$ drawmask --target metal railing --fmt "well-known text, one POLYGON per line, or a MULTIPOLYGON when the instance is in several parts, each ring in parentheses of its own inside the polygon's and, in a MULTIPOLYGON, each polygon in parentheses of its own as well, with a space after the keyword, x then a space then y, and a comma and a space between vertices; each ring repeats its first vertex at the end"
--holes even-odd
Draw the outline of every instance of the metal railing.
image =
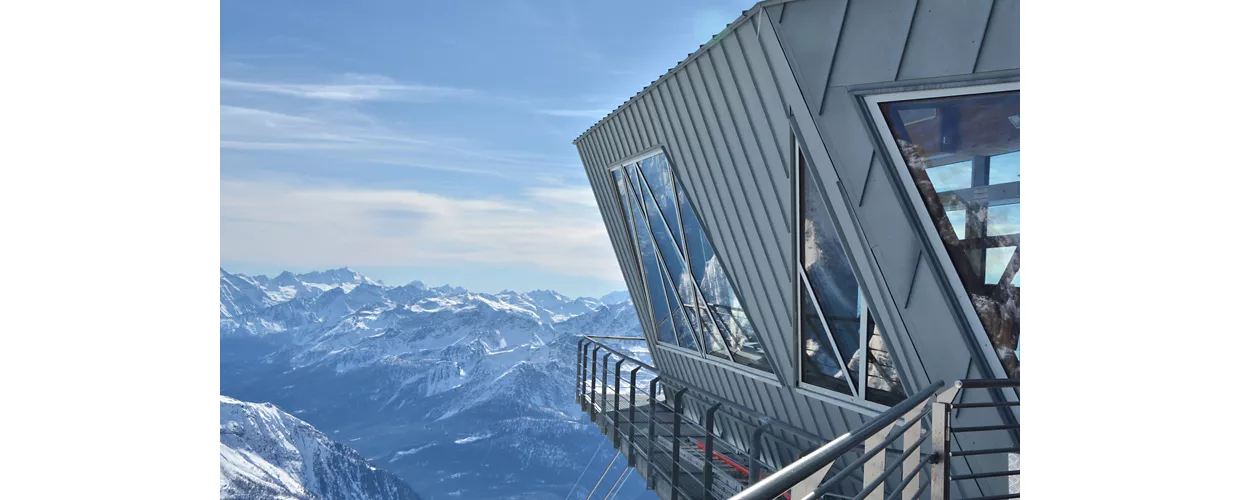
MULTIPOLYGON (((1018 389, 1019 380, 958 380, 941 392, 942 381, 927 387, 865 423, 861 428, 839 437, 736 496, 732 500, 766 500, 789 494, 794 500, 821 499, 835 486, 859 470, 863 472, 863 486, 851 499, 913 500, 922 498, 929 491, 933 500, 965 498, 961 495, 953 497, 951 483, 956 482, 1018 477, 1019 473, 1010 457, 1008 470, 952 474, 951 459, 955 457, 974 457, 1002 454, 1018 455, 1019 446, 995 448, 952 450, 953 437, 957 434, 987 432, 1010 432, 1014 437, 1019 430, 1019 423, 954 427, 951 422, 961 409, 1019 407, 1019 401, 1006 399, 1000 395, 987 402, 956 403, 964 389, 989 389, 993 395, 1004 389, 1018 389), (862 442, 865 450, 863 454, 827 477, 834 464, 862 442), (903 449, 893 465, 886 466, 887 450, 898 440, 903 440, 903 449), (899 482, 884 497, 884 488, 897 477, 899 482), (929 453, 921 452, 928 438, 930 442, 929 453), (930 433, 923 431, 923 425, 929 425, 930 433)), ((1004 493, 976 497, 972 500, 994 500, 1019 498, 1019 484, 1011 479, 1005 489, 1004 493)))
MULTIPOLYGON (((866 483, 854 498, 869 498, 897 468, 884 466, 887 448, 906 435, 912 439, 905 439, 899 466, 914 456, 928 435, 921 433, 921 424, 931 409, 927 404, 944 383, 938 382, 925 388, 867 422, 855 431, 842 435, 794 463, 787 466, 736 496, 732 500, 770 500, 787 493, 795 499, 824 497, 830 489, 859 468, 863 470, 866 483), (865 447, 865 453, 819 484, 835 462, 860 445, 865 447)), ((918 463, 902 476, 901 486, 889 498, 896 498, 900 491, 911 486, 930 459, 917 455, 918 463)), ((919 492, 907 498, 917 498, 919 492)))
POLYGON ((639 469, 651 489, 662 486, 670 490, 670 498, 729 498, 784 463, 790 463, 807 451, 821 444, 824 440, 788 424, 771 419, 658 372, 651 366, 614 347, 604 344, 602 340, 641 341, 645 338, 586 336, 579 341, 577 374, 578 382, 577 399, 583 411, 612 439, 614 447, 625 452, 631 466, 641 460, 646 466, 639 469), (643 384, 637 382, 640 373, 657 375, 643 384), (784 438, 789 434, 802 443, 798 445, 784 438), (749 417, 751 422, 737 416, 749 417))
MULTIPOLYGON (((969 467, 997 461, 971 457, 1019 453, 1019 423, 1007 417, 1001 425, 953 426, 961 410, 1012 408, 1020 402, 1006 399, 1000 392, 1020 387, 1017 380, 960 380, 944 388, 944 382, 932 384, 863 424, 860 428, 828 442, 788 424, 764 416, 657 371, 652 366, 600 341, 604 340, 645 341, 642 337, 585 337, 578 341, 577 399, 582 409, 627 457, 630 466, 645 465, 639 469, 650 487, 666 498, 731 498, 741 500, 847 498, 873 500, 916 500, 928 493, 933 500, 952 499, 952 483, 969 482, 977 492, 981 481, 993 481, 976 500, 1019 498, 1018 471, 1010 465, 1006 470, 975 472, 969 467), (979 449, 952 449, 956 434, 1010 432, 1012 445, 979 449), (956 402, 967 389, 985 389, 993 396, 985 402, 956 402), (957 456, 965 460, 953 475, 951 459, 957 456), (993 487, 1000 478, 1009 478, 1008 488, 993 487), (639 384, 639 374, 649 377, 639 384)), ((956 487, 956 498, 962 498, 968 488, 956 487)))
POLYGON ((1019 380, 1005 379, 959 380, 937 396, 933 409, 932 454, 941 458, 931 465, 932 489, 932 500, 945 500, 964 497, 952 495, 952 482, 1007 479, 1006 489, 1007 493, 975 497, 975 500, 995 500, 1019 498, 1019 439, 1010 440, 1016 445, 996 448, 952 450, 952 437, 958 434, 1006 432, 1015 435, 1019 430, 1019 422, 1008 422, 996 425, 953 426, 953 421, 961 409, 985 408, 1013 408, 1019 406, 1019 400, 1005 398, 1002 394, 1003 389, 1019 389, 1019 380), (957 457, 977 457, 1007 455, 1008 469, 960 474, 953 474, 951 459, 957 457), (963 392, 970 389, 987 389, 991 396, 990 401, 967 403, 957 403, 963 392))

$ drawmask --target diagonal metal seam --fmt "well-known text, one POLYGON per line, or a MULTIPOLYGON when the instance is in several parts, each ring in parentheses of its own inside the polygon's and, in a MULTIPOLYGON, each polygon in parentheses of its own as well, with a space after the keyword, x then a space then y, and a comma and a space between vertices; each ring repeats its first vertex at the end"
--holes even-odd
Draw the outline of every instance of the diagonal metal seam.
POLYGON ((913 294, 914 286, 916 282, 919 269, 924 256, 922 250, 918 249, 917 255, 915 259, 914 266, 909 280, 908 289, 903 306, 907 310, 911 301, 913 294))
POLYGON ((835 45, 833 49, 831 62, 825 79, 822 96, 818 110, 818 116, 822 116, 825 113, 828 93, 830 88, 831 79, 834 73, 835 64, 837 60, 839 48, 843 39, 844 32, 848 24, 848 17, 851 1, 846 1, 844 7, 844 11, 841 17, 840 26, 835 45))
POLYGON ((875 167, 874 165, 877 158, 877 153, 872 147, 871 152, 871 158, 864 178, 862 187, 857 204, 857 207, 862 207, 870 184, 871 175, 875 167))
POLYGON ((903 67, 903 63, 908 50, 910 40, 916 21, 920 5, 920 0, 915 0, 912 12, 906 34, 903 44, 899 61, 896 69, 896 73, 894 80, 899 81, 903 67))
POLYGON ((988 13, 986 23, 982 33, 982 36, 978 43, 978 49, 975 55, 975 59, 970 73, 976 73, 980 61, 980 57, 986 41, 988 37, 995 6, 998 0, 992 0, 988 13))

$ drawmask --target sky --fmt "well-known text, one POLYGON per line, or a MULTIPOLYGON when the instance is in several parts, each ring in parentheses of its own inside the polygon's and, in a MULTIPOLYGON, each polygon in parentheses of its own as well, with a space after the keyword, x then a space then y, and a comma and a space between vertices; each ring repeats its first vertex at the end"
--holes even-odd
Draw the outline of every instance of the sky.
POLYGON ((736 19, 753 0, 606 1, 596 0, 353 1, 224 0, 221 5, 221 266, 231 272, 270 275, 346 266, 395 286, 417 279, 431 285, 451 284, 479 291, 553 289, 570 296, 598 296, 624 287, 616 259, 572 140, 736 19))

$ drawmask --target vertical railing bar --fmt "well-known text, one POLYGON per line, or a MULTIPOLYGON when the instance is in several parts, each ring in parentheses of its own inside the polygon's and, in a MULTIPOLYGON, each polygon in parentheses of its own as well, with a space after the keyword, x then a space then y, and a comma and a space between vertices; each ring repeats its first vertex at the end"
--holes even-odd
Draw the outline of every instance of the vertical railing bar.
POLYGON ((575 368, 576 372, 575 383, 582 389, 576 392, 576 402, 580 405, 584 396, 584 380, 583 376, 584 372, 584 349, 585 343, 588 339, 586 337, 582 337, 577 343, 576 358, 577 362, 575 368))
POLYGON ((641 367, 640 365, 630 371, 629 392, 629 409, 628 416, 629 424, 628 428, 629 450, 628 464, 632 467, 636 465, 635 446, 636 437, 635 430, 636 393, 636 382, 637 374, 641 367))
POLYGON ((657 376, 649 382, 651 402, 649 407, 648 418, 647 466, 647 488, 651 489, 655 488, 653 482, 655 466, 654 448, 656 443, 655 426, 656 413, 658 405, 654 395, 657 391, 656 388, 661 379, 657 376))
POLYGON ((752 434, 749 455, 749 474, 747 486, 751 486, 758 482, 760 465, 761 443, 762 434, 769 429, 769 424, 764 423, 756 428, 752 434))
POLYGON ((596 343, 592 355, 590 381, 589 409, 591 422, 595 420, 595 409, 597 370, 597 355, 599 350, 602 346, 596 343))
MULTIPOLYGON (((604 355, 602 362, 603 367, 602 374, 602 378, 599 384, 601 387, 601 398, 602 403, 597 409, 598 412, 605 413, 606 409, 607 395, 608 390, 607 379, 608 373, 607 369, 608 365, 608 361, 612 354, 610 351, 604 355)), ((592 420, 595 420, 595 409, 592 404, 592 411, 591 416, 592 420)))
MULTIPOLYGON (((621 367, 625 360, 623 357, 617 361, 615 369, 615 389, 614 402, 612 414, 612 429, 613 447, 619 450, 619 429, 620 422, 619 418, 621 391, 621 367)), ((628 403, 632 406, 632 400, 628 403)))
POLYGON ((713 480, 714 429, 715 414, 722 405, 717 403, 706 410, 704 420, 704 432, 705 436, 702 478, 703 488, 703 500, 709 500, 711 497, 711 491, 713 480))
POLYGON ((682 421, 682 414, 684 407, 683 397, 688 388, 682 388, 674 393, 673 406, 674 415, 673 420, 672 453, 671 479, 672 483, 672 500, 677 500, 679 496, 680 463, 679 459, 680 445, 680 432, 682 421))

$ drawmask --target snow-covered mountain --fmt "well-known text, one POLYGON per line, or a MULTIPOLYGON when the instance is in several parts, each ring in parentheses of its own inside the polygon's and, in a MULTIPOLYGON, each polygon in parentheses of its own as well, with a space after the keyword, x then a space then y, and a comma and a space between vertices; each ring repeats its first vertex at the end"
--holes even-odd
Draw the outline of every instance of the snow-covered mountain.
MULTIPOLYGON (((602 440, 596 428, 583 417, 573 398, 575 349, 581 335, 642 336, 631 301, 612 295, 610 304, 595 298, 569 298, 552 291, 477 293, 450 286, 431 288, 419 282, 393 288, 346 269, 300 275, 284 273, 273 279, 221 272, 221 393, 237 398, 275 402, 408 480, 422 495, 432 498, 582 498, 586 492, 573 484, 602 440)), ((620 498, 645 496, 643 486, 634 481, 620 498)), ((630 342, 632 353, 645 354, 645 343, 630 342)), ((605 463, 593 464, 595 478, 605 463)))
POLYGON ((320 499, 359 500, 417 500, 421 499, 408 484, 394 474, 371 465, 360 453, 331 439, 307 423, 282 411, 270 403, 262 404, 244 402, 220 396, 220 499, 257 500, 316 500, 320 499))
POLYGON ((631 300, 628 292, 624 290, 617 290, 603 295, 599 300, 605 304, 609 305, 622 303, 631 300))

